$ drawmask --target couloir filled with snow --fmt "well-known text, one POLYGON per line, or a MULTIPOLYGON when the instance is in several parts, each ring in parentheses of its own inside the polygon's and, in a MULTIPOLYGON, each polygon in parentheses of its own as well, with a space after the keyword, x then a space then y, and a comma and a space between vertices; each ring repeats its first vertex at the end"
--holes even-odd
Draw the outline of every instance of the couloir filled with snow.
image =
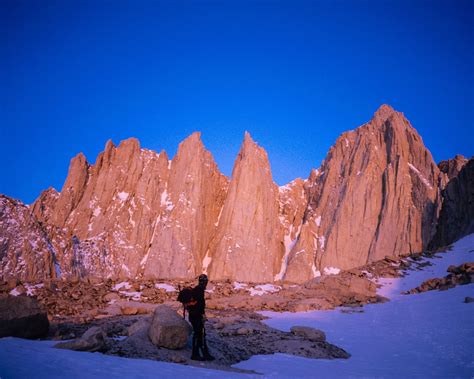
POLYGON ((260 378, 351 377, 377 377, 390 378, 411 377, 470 378, 474 376, 474 303, 466 304, 464 300, 466 296, 474 297, 474 285, 470 284, 443 291, 431 291, 414 295, 402 295, 401 292, 416 287, 428 278, 445 276, 447 267, 472 261, 474 257, 474 234, 457 242, 452 250, 429 260, 432 264, 421 271, 409 271, 404 278, 380 280, 380 294, 389 298, 390 302, 368 305, 358 311, 341 308, 329 311, 317 311, 298 313, 282 313, 264 312, 271 318, 266 321, 269 325, 282 330, 289 330, 292 325, 306 325, 326 331, 328 341, 347 350, 353 356, 346 360, 315 360, 280 354, 269 356, 254 356, 250 360, 236 364, 238 368, 253 370, 263 375, 241 374, 146 360, 130 359, 93 353, 76 352, 52 348, 53 341, 33 341, 10 338, 0 339, 0 378, 100 378, 104 377, 115 378, 181 378, 198 377, 213 378, 256 377, 260 378))

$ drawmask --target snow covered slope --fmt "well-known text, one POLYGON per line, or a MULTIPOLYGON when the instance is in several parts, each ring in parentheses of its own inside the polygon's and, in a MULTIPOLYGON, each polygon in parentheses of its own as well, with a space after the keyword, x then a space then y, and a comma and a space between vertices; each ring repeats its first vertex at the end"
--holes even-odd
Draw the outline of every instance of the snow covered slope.
POLYGON ((266 322, 271 326, 283 330, 289 330, 292 325, 302 325, 314 327, 325 331, 329 342, 341 347, 353 356, 347 360, 312 360, 282 355, 252 357, 249 361, 241 362, 237 367, 256 370, 263 373, 269 378, 311 377, 313 375, 319 378, 344 377, 423 378, 472 378, 474 374, 474 303, 467 304, 463 302, 466 296, 474 297, 474 284, 461 286, 445 291, 431 291, 414 295, 403 295, 399 292, 414 288, 428 278, 447 276, 446 268, 450 265, 455 265, 474 260, 474 233, 457 242, 453 250, 429 261, 433 264, 422 271, 412 271, 404 278, 382 280, 383 286, 378 293, 390 298, 390 303, 366 305, 361 313, 347 313, 342 309, 301 313, 284 313, 264 312, 272 318, 266 322))

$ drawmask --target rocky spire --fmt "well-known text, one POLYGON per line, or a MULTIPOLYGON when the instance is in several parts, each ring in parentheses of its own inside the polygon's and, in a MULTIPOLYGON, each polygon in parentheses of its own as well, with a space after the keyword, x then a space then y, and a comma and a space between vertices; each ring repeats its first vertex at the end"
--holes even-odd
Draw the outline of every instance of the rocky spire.
POLYGON ((210 256, 212 260, 209 267, 210 274, 213 278, 220 279, 229 278, 237 280, 254 282, 271 281, 279 271, 284 251, 283 242, 283 228, 279 221, 278 189, 273 181, 266 152, 253 141, 250 134, 246 132, 240 151, 236 159, 227 197, 219 220, 217 233, 210 245, 210 256))
POLYGON ((205 149, 200 137, 200 133, 195 132, 180 144, 176 155, 171 162, 168 182, 160 196, 161 200, 161 210, 154 224, 153 236, 150 248, 143 260, 144 273, 145 277, 168 278, 193 278, 202 272, 202 265, 209 242, 216 230, 218 217, 224 202, 226 194, 228 179, 221 174, 210 152, 205 149))

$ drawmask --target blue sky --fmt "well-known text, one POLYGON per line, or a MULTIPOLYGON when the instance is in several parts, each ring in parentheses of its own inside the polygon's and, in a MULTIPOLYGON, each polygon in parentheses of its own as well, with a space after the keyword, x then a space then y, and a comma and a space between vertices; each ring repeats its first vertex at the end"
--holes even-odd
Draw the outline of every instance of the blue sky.
POLYGON ((92 164, 109 138, 116 143, 129 137, 138 137, 143 147, 159 151, 164 149, 173 157, 179 143, 194 131, 201 131, 203 142, 213 155, 224 174, 229 176, 246 129, 269 154, 274 180, 281 185, 297 177, 307 177, 311 168, 317 167, 341 132, 352 129, 368 121, 380 104, 387 103, 405 114, 419 132, 437 162, 459 153, 469 156, 473 154, 474 1, 237 1, 40 1, 0 0, 0 157, 2 161, 0 192, 30 203, 45 189, 52 186, 60 190, 67 174, 70 159, 82 150, 92 164))

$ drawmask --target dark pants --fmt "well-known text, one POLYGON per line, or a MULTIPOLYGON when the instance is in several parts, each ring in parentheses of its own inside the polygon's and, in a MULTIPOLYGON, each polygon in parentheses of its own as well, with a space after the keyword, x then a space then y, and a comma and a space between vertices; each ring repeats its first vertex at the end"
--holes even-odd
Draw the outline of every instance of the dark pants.
POLYGON ((191 314, 190 312, 189 316, 189 320, 193 328, 193 349, 196 345, 197 348, 203 348, 204 343, 203 339, 204 333, 204 327, 203 316, 198 314, 199 315, 191 314))

